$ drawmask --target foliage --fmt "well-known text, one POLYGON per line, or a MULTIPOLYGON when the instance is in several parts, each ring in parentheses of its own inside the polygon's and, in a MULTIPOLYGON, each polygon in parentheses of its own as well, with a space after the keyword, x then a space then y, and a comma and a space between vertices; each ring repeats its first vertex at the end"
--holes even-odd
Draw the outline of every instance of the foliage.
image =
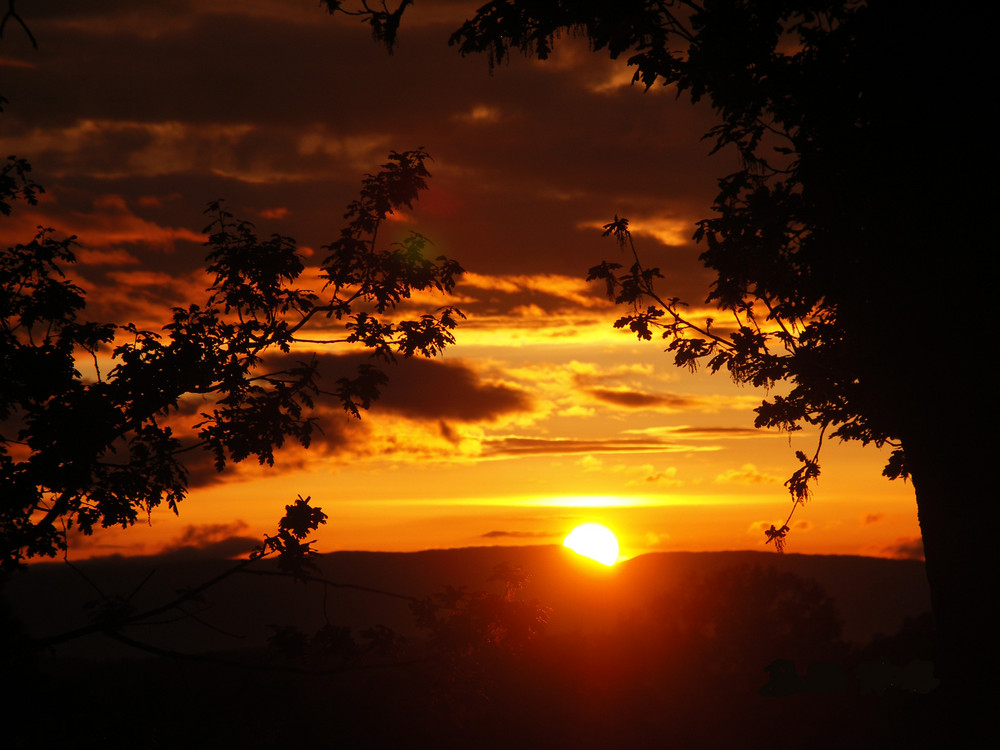
POLYGON ((455 711, 468 711, 476 698, 489 700, 496 688, 495 681, 508 663, 521 657, 529 644, 544 633, 549 619, 549 609, 538 602, 519 599, 517 594, 529 578, 523 569, 503 564, 497 567, 490 579, 504 584, 504 593, 481 591, 469 592, 463 587, 445 586, 441 592, 412 602, 411 607, 417 626, 427 632, 427 640, 436 665, 435 689, 440 700, 453 702, 455 711))
POLYGON ((275 536, 266 536, 263 544, 253 551, 250 556, 251 560, 259 559, 271 553, 277 553, 279 569, 296 577, 302 577, 310 570, 315 570, 315 566, 309 558, 313 555, 312 542, 304 541, 307 536, 321 525, 326 523, 327 516, 318 508, 313 508, 309 505, 310 499, 299 496, 293 505, 285 505, 286 513, 279 523, 278 532, 275 536))
POLYGON ((373 37, 386 45, 387 49, 391 55, 396 43, 399 28, 403 14, 407 7, 413 4, 413 0, 400 0, 399 5, 391 12, 385 4, 381 2, 381 9, 371 7, 366 0, 361 0, 361 7, 357 9, 344 8, 342 0, 321 0, 321 3, 331 15, 338 13, 346 15, 359 17, 371 26, 373 37))
MULTIPOLYGON (((795 431, 811 426, 819 435, 815 455, 796 454, 801 465, 787 483, 795 507, 807 499, 810 485, 819 475, 819 449, 826 436, 895 447, 884 475, 906 478, 910 471, 901 447, 903 404, 889 408, 885 395, 902 347, 897 328, 886 319, 910 308, 927 282, 916 287, 904 244, 898 240, 900 218, 915 211, 907 202, 918 190, 906 182, 893 109, 902 102, 896 65, 885 48, 899 34, 892 14, 859 0, 636 0, 628 2, 549 0, 530 2, 495 0, 480 7, 449 39, 462 54, 485 53, 491 66, 505 62, 514 51, 545 60, 561 33, 584 36, 593 50, 628 60, 636 84, 670 86, 693 101, 708 100, 719 121, 706 135, 713 153, 728 148, 737 152, 742 168, 719 179, 713 217, 700 221, 693 237, 705 247, 700 259, 718 274, 706 301, 724 314, 697 321, 680 300, 659 294, 660 269, 642 264, 625 219, 616 216, 604 229, 630 257, 628 263, 605 262, 590 269, 588 279, 604 281, 609 298, 632 309, 615 324, 644 340, 661 337, 677 366, 727 372, 738 383, 786 392, 774 393, 757 408, 756 426, 795 431)), ((784 540, 780 527, 767 540, 784 540)), ((371 13, 373 34, 380 31, 371 13)))
MULTIPOLYGON (((426 259, 427 240, 414 232, 400 242, 382 246, 377 242, 379 227, 394 210, 411 206, 428 179, 425 151, 392 152, 378 173, 364 177, 359 198, 349 205, 341 235, 327 247, 320 271, 324 286, 318 293, 297 285, 305 267, 291 237, 260 237, 252 223, 235 219, 219 200, 208 204, 206 269, 212 280, 204 302, 174 309, 162 332, 84 320, 85 292, 65 275, 75 261, 76 237, 59 238, 52 229, 40 229, 35 239, 0 252, 0 416, 3 426, 0 436, 0 545, 5 569, 37 555, 52 556, 66 548, 66 532, 75 528, 88 535, 97 526, 129 525, 164 502, 174 513, 187 491, 186 454, 199 448, 210 451, 216 470, 251 457, 273 466, 275 451, 291 440, 308 448, 316 423, 310 413, 319 397, 331 396, 356 418, 376 399, 387 375, 374 364, 363 365, 355 377, 342 377, 329 392, 317 381, 316 362, 296 344, 365 348, 385 364, 400 356, 434 356, 453 341, 452 331, 462 313, 450 306, 410 319, 393 313, 415 290, 451 291, 461 267, 447 258, 426 259), (200 411, 197 423, 177 426, 184 413, 200 411), (81 356, 92 360, 94 376, 84 376, 81 356), (100 363, 110 355, 112 367, 102 375, 100 363)), ((11 158, 0 175, 0 208, 17 198, 33 202, 38 189, 29 180, 27 162, 11 158)), ((281 530, 290 546, 299 526, 281 530)))
POLYGON ((441 592, 411 604, 418 626, 429 631, 431 644, 437 650, 453 654, 455 658, 476 658, 486 651, 518 652, 534 637, 543 632, 548 619, 547 609, 533 601, 529 602, 518 599, 516 595, 526 579, 522 570, 500 566, 491 580, 501 580, 506 587, 502 594, 483 591, 469 592, 462 587, 446 586, 441 592))
POLYGON ((696 577, 659 598, 651 607, 657 632, 665 647, 674 648, 678 642, 686 645, 681 659, 691 659, 691 667, 697 669, 709 666, 717 672, 728 671, 749 680, 760 680, 768 663, 777 657, 805 661, 830 658, 841 655, 841 623, 834 601, 819 584, 789 572, 763 567, 745 565, 696 577))

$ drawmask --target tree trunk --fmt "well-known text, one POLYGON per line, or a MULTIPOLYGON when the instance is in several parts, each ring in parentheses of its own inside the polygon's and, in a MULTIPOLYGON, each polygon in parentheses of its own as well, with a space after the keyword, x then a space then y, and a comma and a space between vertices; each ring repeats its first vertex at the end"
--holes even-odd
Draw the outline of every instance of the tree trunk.
MULTIPOLYGON (((989 693, 1000 694, 1000 619, 997 612, 997 544, 1000 528, 993 430, 991 351, 995 279, 989 268, 995 230, 977 208, 993 204, 994 187, 983 188, 971 175, 995 146, 993 134, 979 125, 987 115, 992 24, 966 23, 967 33, 944 33, 931 19, 933 10, 873 4, 882 12, 882 29, 871 38, 884 46, 885 71, 879 80, 876 141, 885 155, 877 173, 885 178, 870 198, 879 211, 868 252, 880 256, 882 275, 873 289, 867 320, 866 356, 876 363, 876 406, 890 434, 900 439, 915 489, 937 635, 936 670, 954 706, 967 706, 989 693), (916 67, 933 59, 944 85, 931 93, 916 67)), ((948 6, 947 18, 970 18, 971 6, 948 6)))
MULTIPOLYGON (((983 433, 979 411, 970 411, 975 405, 969 402, 982 393, 968 392, 957 397, 939 399, 940 417, 917 425, 903 443, 916 492, 919 521, 924 543, 927 572, 938 639, 936 659, 937 671, 946 694, 964 704, 1000 691, 1000 617, 998 605, 997 553, 995 547, 1000 526, 1000 509, 996 496, 995 459, 988 455, 990 442, 983 433)), ((948 384, 936 384, 944 390, 948 384)))

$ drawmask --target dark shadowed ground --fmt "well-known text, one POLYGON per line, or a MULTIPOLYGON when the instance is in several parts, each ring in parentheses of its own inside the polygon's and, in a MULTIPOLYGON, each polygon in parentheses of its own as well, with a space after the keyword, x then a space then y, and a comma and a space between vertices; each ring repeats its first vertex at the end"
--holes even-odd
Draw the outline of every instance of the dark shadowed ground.
MULTIPOLYGON (((403 554, 344 552, 320 557, 319 577, 421 599, 437 593, 419 628, 411 601, 369 591, 246 574, 229 579, 186 608, 194 617, 160 616, 155 624, 120 629, 128 639, 196 659, 140 652, 98 633, 36 653, 17 645, 4 667, 23 688, 4 708, 17 718, 5 729, 17 748, 82 747, 388 747, 576 748, 581 747, 922 747, 936 732, 932 631, 922 563, 868 558, 734 552, 649 554, 605 569, 559 547, 496 547, 403 554), (511 597, 491 575, 499 564, 526 569, 532 578, 511 597), (534 638, 519 637, 531 630, 540 605, 548 610, 547 628, 534 638)), ((15 644, 14 623, 31 637, 43 637, 87 624, 96 591, 118 591, 139 612, 225 569, 226 561, 178 557, 95 561, 83 565, 89 584, 63 565, 38 565, 11 580, 6 587, 8 642, 15 644)))

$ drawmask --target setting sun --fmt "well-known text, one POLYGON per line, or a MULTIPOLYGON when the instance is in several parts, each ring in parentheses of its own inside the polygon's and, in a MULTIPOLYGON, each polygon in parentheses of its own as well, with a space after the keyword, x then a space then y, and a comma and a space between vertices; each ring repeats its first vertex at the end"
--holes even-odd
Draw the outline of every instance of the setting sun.
POLYGON ((592 559, 610 567, 617 561, 619 554, 619 544, 614 534, 604 526, 593 523, 589 523, 577 527, 566 537, 563 543, 568 548, 581 555, 592 559))

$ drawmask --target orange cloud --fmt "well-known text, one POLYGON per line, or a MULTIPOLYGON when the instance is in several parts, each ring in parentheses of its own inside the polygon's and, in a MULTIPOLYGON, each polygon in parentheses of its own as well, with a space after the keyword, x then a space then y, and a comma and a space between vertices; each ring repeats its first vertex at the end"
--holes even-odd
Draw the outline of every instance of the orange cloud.
POLYGON ((743 484, 750 485, 779 483, 781 480, 774 476, 761 472, 751 463, 747 463, 737 470, 728 470, 716 476, 714 482, 720 484, 743 484))

